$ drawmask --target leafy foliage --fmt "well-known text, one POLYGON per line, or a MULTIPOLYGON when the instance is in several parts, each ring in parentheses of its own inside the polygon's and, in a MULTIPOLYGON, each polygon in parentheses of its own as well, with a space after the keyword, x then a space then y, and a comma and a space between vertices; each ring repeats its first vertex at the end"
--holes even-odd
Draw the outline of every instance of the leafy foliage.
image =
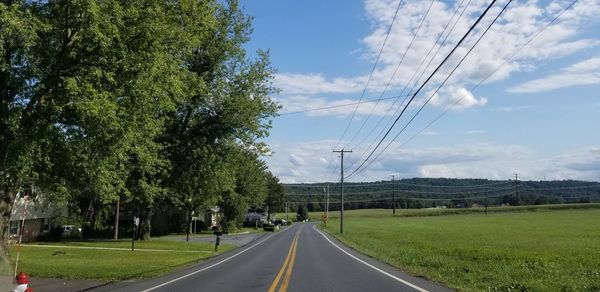
POLYGON ((244 15, 236 1, 116 1, 36 1, 2 0, 0 4, 0 189, 2 221, 0 227, 5 240, 13 200, 17 193, 35 182, 53 202, 68 204, 73 212, 87 222, 86 232, 90 234, 98 227, 104 227, 114 214, 113 205, 118 199, 128 212, 124 219, 139 215, 141 222, 139 238, 149 238, 154 210, 179 210, 187 212, 188 222, 193 211, 201 211, 219 204, 229 225, 238 225, 249 205, 261 205, 267 196, 266 167, 259 157, 268 151, 262 139, 269 133, 270 121, 280 107, 269 98, 276 90, 272 85, 273 72, 267 52, 259 51, 254 58, 248 58, 244 46, 251 31, 250 18, 244 15))

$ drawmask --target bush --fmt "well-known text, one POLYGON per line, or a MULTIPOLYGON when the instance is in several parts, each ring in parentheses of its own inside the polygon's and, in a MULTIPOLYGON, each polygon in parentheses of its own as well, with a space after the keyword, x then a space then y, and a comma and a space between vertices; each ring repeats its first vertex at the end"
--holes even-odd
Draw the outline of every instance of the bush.
POLYGON ((56 242, 61 240, 62 238, 63 230, 62 226, 56 226, 49 231, 41 233, 37 238, 38 241, 47 242, 56 242))

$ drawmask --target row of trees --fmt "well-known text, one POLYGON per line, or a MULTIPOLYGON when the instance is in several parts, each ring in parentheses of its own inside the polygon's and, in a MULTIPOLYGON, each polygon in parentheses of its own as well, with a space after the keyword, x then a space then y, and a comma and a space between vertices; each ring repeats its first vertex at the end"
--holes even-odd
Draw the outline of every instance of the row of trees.
POLYGON ((76 0, 40 1, 0 0, 0 215, 0 230, 3 241, 1 255, 6 264, 7 229, 15 195, 35 182, 52 202, 69 204, 94 227, 102 210, 120 203, 140 217, 143 237, 149 236, 151 217, 157 206, 166 204, 186 211, 199 210, 217 205, 223 210, 225 227, 239 224, 248 206, 264 204, 270 187, 279 183, 259 158, 269 150, 262 140, 269 132, 270 118, 277 114, 278 105, 268 97, 276 90, 272 86, 273 70, 270 65, 268 53, 259 51, 249 56, 243 47, 251 31, 251 19, 243 14, 236 1, 168 1, 76 0))
MULTIPOLYGON (((450 208, 462 208, 471 206, 475 204, 482 205, 498 206, 503 204, 510 205, 530 205, 597 202, 600 200, 600 184, 596 182, 568 180, 560 181, 526 181, 474 179, 421 178, 414 178, 391 181, 351 183, 345 183, 345 209, 391 208, 394 200, 397 208, 426 208, 442 206, 450 208)), ((311 211, 322 211, 325 207, 326 195, 322 184, 291 184, 284 185, 287 201, 306 206, 311 211)), ((330 210, 340 210, 339 183, 330 183, 330 210)))

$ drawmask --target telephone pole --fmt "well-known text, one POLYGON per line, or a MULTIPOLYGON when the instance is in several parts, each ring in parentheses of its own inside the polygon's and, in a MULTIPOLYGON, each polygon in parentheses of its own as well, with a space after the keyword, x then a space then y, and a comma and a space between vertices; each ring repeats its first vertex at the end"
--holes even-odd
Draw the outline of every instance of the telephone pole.
POLYGON ((340 182, 341 186, 340 190, 341 194, 341 200, 340 219, 340 234, 344 233, 343 232, 343 221, 344 201, 344 169, 343 165, 344 161, 344 153, 352 153, 352 150, 347 151, 347 150, 342 149, 340 150, 333 150, 334 153, 340 153, 341 155, 341 174, 341 178, 340 182))
POLYGON ((520 205, 520 200, 518 192, 518 173, 515 173, 515 192, 516 202, 517 206, 520 205))
POLYGON ((285 205, 286 219, 286 223, 289 222, 288 209, 288 203, 286 200, 285 205))
POLYGON ((394 216, 396 214, 395 203, 395 175, 391 175, 392 179, 392 204, 393 212, 394 216))

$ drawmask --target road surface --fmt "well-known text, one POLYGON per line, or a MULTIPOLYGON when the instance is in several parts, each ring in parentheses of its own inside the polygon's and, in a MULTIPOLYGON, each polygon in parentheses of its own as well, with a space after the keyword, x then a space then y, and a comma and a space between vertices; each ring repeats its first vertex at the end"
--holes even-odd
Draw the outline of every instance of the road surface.
POLYGON ((410 276, 400 272, 394 268, 344 247, 330 236, 317 230, 314 223, 297 223, 284 230, 262 237, 253 243, 231 252, 219 256, 195 266, 158 278, 136 282, 123 282, 98 288, 92 291, 449 291, 449 289, 423 279, 410 276))

